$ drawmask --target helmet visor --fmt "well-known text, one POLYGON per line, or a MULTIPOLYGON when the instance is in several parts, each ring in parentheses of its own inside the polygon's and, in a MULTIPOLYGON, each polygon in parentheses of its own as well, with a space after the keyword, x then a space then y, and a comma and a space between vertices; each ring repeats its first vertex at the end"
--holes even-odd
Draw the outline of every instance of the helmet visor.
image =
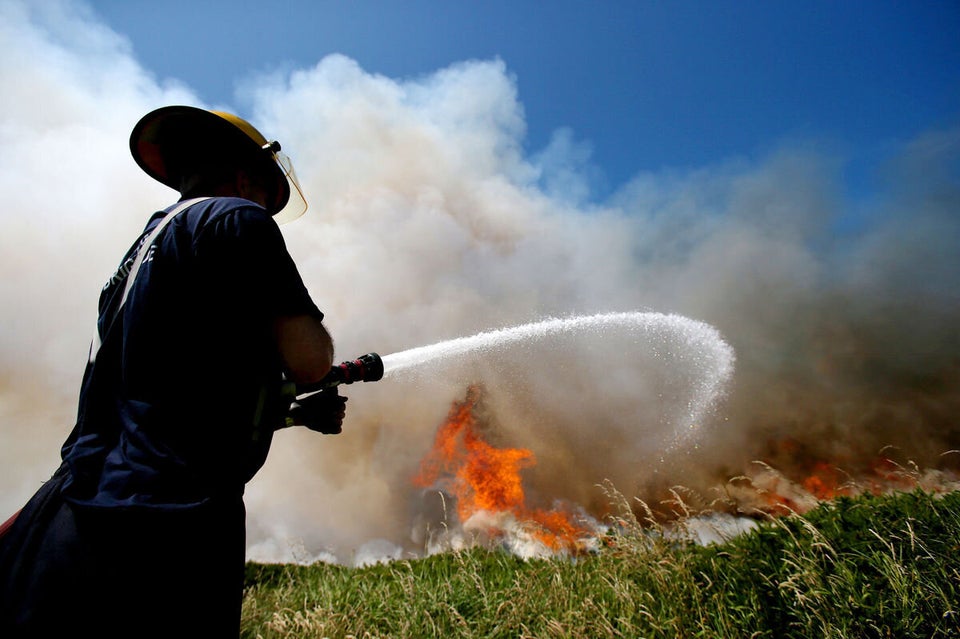
POLYGON ((300 186, 291 159, 283 153, 278 151, 273 154, 275 159, 290 187, 290 194, 286 204, 280 211, 273 215, 273 219, 279 224, 285 224, 302 216, 306 211, 308 207, 300 186))

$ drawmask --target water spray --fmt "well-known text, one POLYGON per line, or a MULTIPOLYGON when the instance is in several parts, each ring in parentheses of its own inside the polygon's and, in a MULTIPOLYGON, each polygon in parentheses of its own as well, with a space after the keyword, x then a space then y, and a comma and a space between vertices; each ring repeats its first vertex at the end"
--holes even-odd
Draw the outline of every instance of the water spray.
POLYGON ((462 358, 484 358, 501 356, 515 348, 526 349, 536 344, 562 340, 576 341, 593 336, 604 339, 629 337, 629 342, 644 350, 633 355, 625 348, 621 365, 632 366, 640 354, 646 355, 648 362, 668 371, 679 368, 687 373, 683 383, 685 400, 662 401, 664 408, 670 410, 662 423, 666 428, 661 449, 665 452, 677 451, 698 432, 699 426, 722 395, 734 371, 735 353, 713 326, 681 315, 634 311, 552 318, 452 339, 384 356, 385 377, 390 378, 401 375, 411 379, 438 375, 447 363, 462 358))

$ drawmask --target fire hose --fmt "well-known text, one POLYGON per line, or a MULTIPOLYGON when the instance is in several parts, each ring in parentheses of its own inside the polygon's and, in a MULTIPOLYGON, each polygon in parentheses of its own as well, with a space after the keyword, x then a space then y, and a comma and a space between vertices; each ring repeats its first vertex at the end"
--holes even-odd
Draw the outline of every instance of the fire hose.
POLYGON ((341 385, 359 382, 372 382, 382 379, 384 371, 382 359, 377 353, 369 353, 352 360, 343 362, 333 367, 320 381, 309 384, 296 384, 292 382, 285 382, 282 391, 283 398, 290 402, 286 417, 286 426, 301 425, 321 432, 334 434, 340 432, 339 420, 334 426, 328 426, 333 408, 341 408, 345 400, 339 396, 335 389, 341 385))

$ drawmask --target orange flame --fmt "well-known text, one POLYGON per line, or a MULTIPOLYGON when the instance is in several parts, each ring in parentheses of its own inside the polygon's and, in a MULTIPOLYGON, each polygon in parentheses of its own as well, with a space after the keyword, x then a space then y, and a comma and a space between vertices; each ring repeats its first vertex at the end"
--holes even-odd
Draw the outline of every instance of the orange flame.
POLYGON ((937 492, 956 490, 958 473, 948 468, 922 470, 911 463, 903 466, 886 457, 879 457, 869 460, 849 456, 829 461, 795 439, 789 437, 768 442, 768 459, 763 462, 763 469, 750 479, 757 494, 751 496, 748 491, 734 490, 748 510, 757 510, 776 515, 794 512, 803 513, 826 501, 862 494, 878 495, 898 491, 909 491, 918 487, 937 492))
POLYGON ((816 462, 810 475, 803 480, 803 487, 811 494, 819 500, 832 500, 839 496, 850 492, 840 487, 840 474, 837 468, 831 464, 824 462, 816 462))
POLYGON ((552 550, 575 550, 578 546, 578 539, 588 531, 576 524, 568 514, 555 510, 531 509, 526 506, 521 471, 537 464, 533 451, 516 448, 498 448, 483 440, 478 430, 475 411, 482 394, 480 386, 470 385, 463 401, 454 402, 445 422, 438 428, 433 447, 422 460, 419 474, 412 480, 420 487, 440 486, 456 497, 458 518, 463 523, 480 510, 495 513, 511 513, 518 521, 535 523, 539 528, 532 533, 539 541, 552 550))

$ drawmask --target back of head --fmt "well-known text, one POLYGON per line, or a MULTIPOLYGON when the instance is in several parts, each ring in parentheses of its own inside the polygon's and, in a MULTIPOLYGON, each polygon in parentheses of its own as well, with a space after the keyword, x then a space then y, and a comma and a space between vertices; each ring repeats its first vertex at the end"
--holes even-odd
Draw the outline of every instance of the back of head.
POLYGON ((136 162, 151 177, 180 192, 202 186, 228 182, 240 172, 254 179, 266 194, 265 208, 281 222, 295 219, 305 211, 306 205, 288 159, 280 153, 280 143, 269 142, 258 130, 238 116, 186 106, 168 106, 150 112, 139 121, 131 133, 130 148, 136 162))

